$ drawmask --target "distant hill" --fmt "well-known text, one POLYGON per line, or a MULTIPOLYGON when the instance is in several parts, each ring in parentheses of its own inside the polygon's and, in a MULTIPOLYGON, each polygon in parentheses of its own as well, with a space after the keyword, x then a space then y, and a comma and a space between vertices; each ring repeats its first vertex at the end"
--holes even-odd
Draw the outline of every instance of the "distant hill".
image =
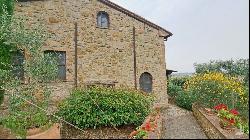
POLYGON ((174 73, 169 76, 171 77, 181 77, 190 76, 194 75, 194 73, 174 73))

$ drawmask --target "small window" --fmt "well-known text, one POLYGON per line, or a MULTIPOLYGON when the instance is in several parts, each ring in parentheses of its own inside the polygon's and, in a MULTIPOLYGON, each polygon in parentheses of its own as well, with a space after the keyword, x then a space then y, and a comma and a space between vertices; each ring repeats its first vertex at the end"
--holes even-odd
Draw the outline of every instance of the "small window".
POLYGON ((108 28, 109 26, 109 15, 105 12, 99 12, 97 15, 97 26, 101 28, 108 28))
POLYGON ((152 80, 153 78, 151 74, 146 72, 141 75, 139 80, 140 84, 140 89, 145 92, 147 93, 151 93, 152 91, 152 80))
POLYGON ((13 76, 21 80, 24 80, 24 67, 23 65, 25 57, 24 56, 23 52, 19 50, 20 51, 15 52, 13 56, 12 55, 12 59, 13 69, 12 70, 13 76))
POLYGON ((62 51, 46 51, 43 53, 48 54, 53 54, 54 57, 57 57, 58 67, 58 79, 62 80, 66 80, 66 52, 62 51))

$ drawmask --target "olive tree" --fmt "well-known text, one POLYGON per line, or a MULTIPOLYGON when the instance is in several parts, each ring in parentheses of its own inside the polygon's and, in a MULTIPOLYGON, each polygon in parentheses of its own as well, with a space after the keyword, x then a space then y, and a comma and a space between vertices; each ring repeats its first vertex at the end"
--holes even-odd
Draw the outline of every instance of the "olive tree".
MULTIPOLYGON (((0 122, 6 127, 11 129, 13 133, 22 138, 26 136, 27 129, 32 128, 44 126, 49 124, 50 120, 44 110, 47 110, 48 106, 48 103, 51 91, 48 87, 48 83, 55 80, 57 75, 57 58, 53 57, 50 54, 44 55, 42 51, 42 46, 49 36, 42 27, 46 27, 42 25, 35 25, 32 27, 27 27, 25 24, 25 20, 23 17, 19 17, 10 15, 12 12, 7 10, 11 10, 13 9, 3 4, 0 13, 1 14, 0 21, 0 58, 1 62, 0 67, 0 88, 8 99, 8 116, 0 117, 0 122), (13 63, 13 55, 18 51, 26 57, 22 62, 21 66, 24 71, 24 79, 16 76, 13 71, 16 67, 13 63)), ((0 5, 3 1, 1 0, 0 5)))

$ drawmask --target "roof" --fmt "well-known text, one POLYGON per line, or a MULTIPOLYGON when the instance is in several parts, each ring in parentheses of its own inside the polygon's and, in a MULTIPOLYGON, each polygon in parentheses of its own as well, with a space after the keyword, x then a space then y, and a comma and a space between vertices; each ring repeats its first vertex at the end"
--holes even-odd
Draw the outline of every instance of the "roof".
POLYGON ((168 70, 167 68, 166 73, 166 75, 169 75, 173 73, 174 72, 179 72, 174 70, 168 70))
MULTIPOLYGON (((114 3, 109 0, 96 0, 112 8, 116 9, 116 10, 121 12, 131 17, 135 18, 135 19, 144 23, 156 29, 164 31, 169 35, 165 36, 165 40, 166 39, 171 36, 174 35, 169 31, 168 31, 165 29, 161 27, 160 26, 153 23, 138 15, 118 5, 114 3)), ((18 0, 18 2, 34 1, 39 1, 37 0, 18 0)))
POLYGON ((97 0, 99 1, 106 5, 119 11, 138 20, 156 29, 161 30, 162 30, 168 33, 169 35, 165 37, 167 38, 173 35, 170 31, 168 31, 165 29, 153 23, 138 15, 118 5, 114 3, 109 0, 97 0))

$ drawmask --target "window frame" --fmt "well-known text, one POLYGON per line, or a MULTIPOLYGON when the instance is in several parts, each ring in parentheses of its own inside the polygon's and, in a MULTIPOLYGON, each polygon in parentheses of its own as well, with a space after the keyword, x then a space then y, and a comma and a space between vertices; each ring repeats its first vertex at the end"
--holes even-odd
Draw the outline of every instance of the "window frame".
POLYGON ((145 72, 141 74, 140 77, 139 82, 140 86, 140 90, 148 94, 152 93, 153 91, 153 78, 152 74, 148 72, 145 72), (144 85, 145 87, 145 78, 149 78, 149 81, 146 82, 150 82, 150 89, 149 87, 150 91, 145 91, 146 86, 145 88, 144 85))
POLYGON ((45 50, 44 53, 44 54, 49 53, 57 54, 55 55, 58 57, 60 57, 58 56, 62 54, 65 55, 64 61, 62 65, 61 61, 58 60, 58 65, 57 66, 58 68, 57 79, 63 81, 67 81, 67 62, 66 64, 67 58, 67 52, 65 51, 49 50, 45 50), (63 67, 65 72, 63 76, 60 76, 59 73, 59 68, 62 67, 63 67), (62 77, 64 78, 61 78, 62 77))
POLYGON ((109 14, 107 12, 103 11, 99 11, 97 14, 96 23, 97 27, 103 29, 108 29, 110 26, 110 21, 109 14), (107 25, 104 27, 102 22, 104 18, 107 20, 107 25), (100 21, 101 19, 100 23, 101 22, 99 26, 99 19, 100 21), (99 18, 100 16, 100 19, 99 18))
POLYGON ((11 60, 12 62, 11 61, 13 69, 11 70, 14 77, 17 77, 19 80, 24 81, 25 79, 24 60, 25 62, 25 52, 22 50, 15 50, 17 51, 13 52, 11 60), (20 62, 22 63, 19 63, 20 62))

